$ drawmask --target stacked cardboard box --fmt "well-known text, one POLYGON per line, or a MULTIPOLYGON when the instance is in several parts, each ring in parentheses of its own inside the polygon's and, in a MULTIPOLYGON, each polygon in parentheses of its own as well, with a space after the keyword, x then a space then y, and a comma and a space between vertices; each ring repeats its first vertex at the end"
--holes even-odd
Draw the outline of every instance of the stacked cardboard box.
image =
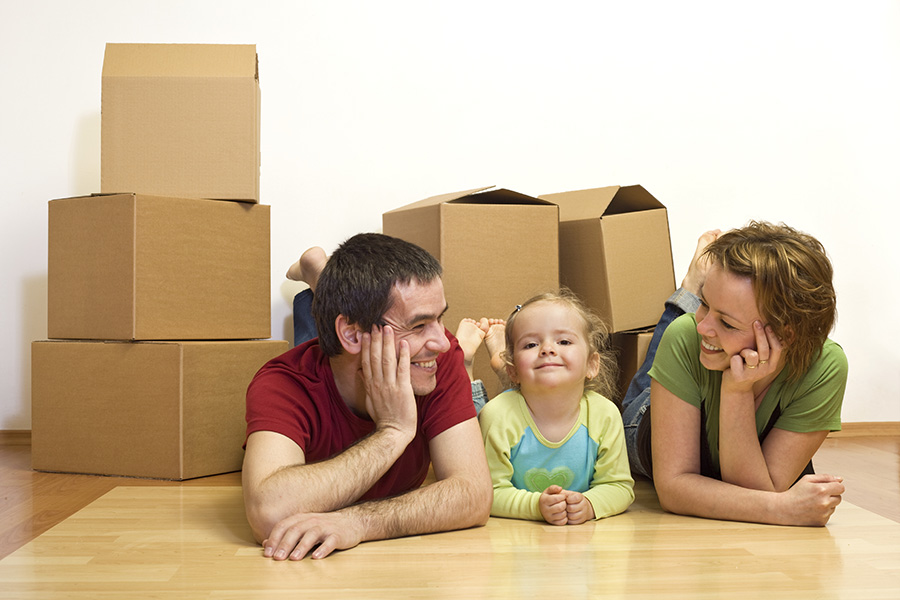
POLYGON ((538 197, 558 205, 560 216, 560 278, 562 283, 581 296, 606 322, 612 332, 624 332, 654 325, 662 312, 664 302, 674 291, 674 272, 666 208, 640 185, 622 187, 616 186, 543 195, 538 197))
POLYGON ((254 46, 108 44, 103 69, 101 194, 49 202, 48 340, 34 342, 32 350, 32 461, 37 470, 180 479, 240 470, 244 430, 244 395, 249 381, 264 361, 288 349, 288 342, 264 339, 270 336, 269 259, 270 207, 259 204, 259 89, 254 46))

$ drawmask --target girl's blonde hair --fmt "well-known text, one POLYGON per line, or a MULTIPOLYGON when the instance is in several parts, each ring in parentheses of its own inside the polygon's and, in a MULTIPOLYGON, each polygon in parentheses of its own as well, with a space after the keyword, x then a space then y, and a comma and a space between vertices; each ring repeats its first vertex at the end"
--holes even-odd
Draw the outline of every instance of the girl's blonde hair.
POLYGON ((765 322, 772 327, 774 334, 785 343, 784 356, 790 379, 795 380, 806 372, 821 350, 836 320, 836 295, 833 286, 833 268, 822 244, 815 238, 786 225, 752 221, 747 226, 724 233, 706 248, 705 254, 726 272, 750 279, 755 293, 757 308, 765 322))
POLYGON ((556 303, 572 308, 583 319, 585 338, 588 345, 589 355, 595 352, 599 355, 599 369, 597 375, 585 381, 585 389, 596 392, 615 402, 617 386, 617 377, 618 369, 614 353, 611 349, 608 326, 586 306, 577 295, 567 288, 563 288, 556 292, 550 292, 534 296, 515 309, 506 321, 505 334, 506 347, 501 356, 507 366, 513 366, 514 344, 512 333, 517 315, 528 306, 542 302, 556 303))

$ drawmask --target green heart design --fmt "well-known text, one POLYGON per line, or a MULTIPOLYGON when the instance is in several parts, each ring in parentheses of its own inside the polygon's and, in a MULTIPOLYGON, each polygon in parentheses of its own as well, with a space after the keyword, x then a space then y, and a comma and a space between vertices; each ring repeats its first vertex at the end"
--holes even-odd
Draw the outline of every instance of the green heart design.
POLYGON ((544 468, 532 468, 525 472, 524 481, 528 490, 536 492, 542 492, 552 485, 558 485, 564 489, 568 488, 574 480, 574 473, 568 466, 557 466, 551 472, 544 468))

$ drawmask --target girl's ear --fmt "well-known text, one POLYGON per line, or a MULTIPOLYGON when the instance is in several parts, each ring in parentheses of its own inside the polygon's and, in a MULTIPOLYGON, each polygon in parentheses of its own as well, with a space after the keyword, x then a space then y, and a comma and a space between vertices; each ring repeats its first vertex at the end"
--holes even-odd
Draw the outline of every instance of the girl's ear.
POLYGON ((516 370, 514 366, 507 363, 505 366, 507 374, 510 380, 513 384, 518 385, 519 383, 516 370))
POLYGON ((337 336, 344 350, 349 354, 358 354, 361 352, 362 332, 357 324, 351 324, 344 315, 338 315, 335 321, 335 328, 337 336))
POLYGON ((601 358, 599 352, 594 352, 588 359, 586 374, 586 379, 590 380, 597 376, 600 370, 601 358))

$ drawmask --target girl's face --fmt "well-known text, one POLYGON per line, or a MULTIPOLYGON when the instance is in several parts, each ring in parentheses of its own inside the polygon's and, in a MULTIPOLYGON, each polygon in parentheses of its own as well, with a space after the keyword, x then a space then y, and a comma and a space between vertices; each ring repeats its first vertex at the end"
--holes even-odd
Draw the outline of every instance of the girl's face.
POLYGON ((697 330, 701 338, 700 361, 706 369, 723 371, 729 368, 731 358, 745 349, 756 349, 756 340, 753 325, 755 321, 763 322, 756 304, 756 298, 750 279, 728 273, 718 266, 713 266, 708 273, 700 294, 701 306, 696 312, 697 330))
POLYGON ((574 308, 563 303, 542 301, 530 305, 521 310, 514 322, 511 338, 513 342, 513 366, 507 368, 512 381, 518 384, 526 396, 531 391, 561 391, 565 389, 578 390, 579 397, 583 392, 585 379, 595 377, 599 369, 599 354, 590 351, 586 337, 585 322, 574 308))

